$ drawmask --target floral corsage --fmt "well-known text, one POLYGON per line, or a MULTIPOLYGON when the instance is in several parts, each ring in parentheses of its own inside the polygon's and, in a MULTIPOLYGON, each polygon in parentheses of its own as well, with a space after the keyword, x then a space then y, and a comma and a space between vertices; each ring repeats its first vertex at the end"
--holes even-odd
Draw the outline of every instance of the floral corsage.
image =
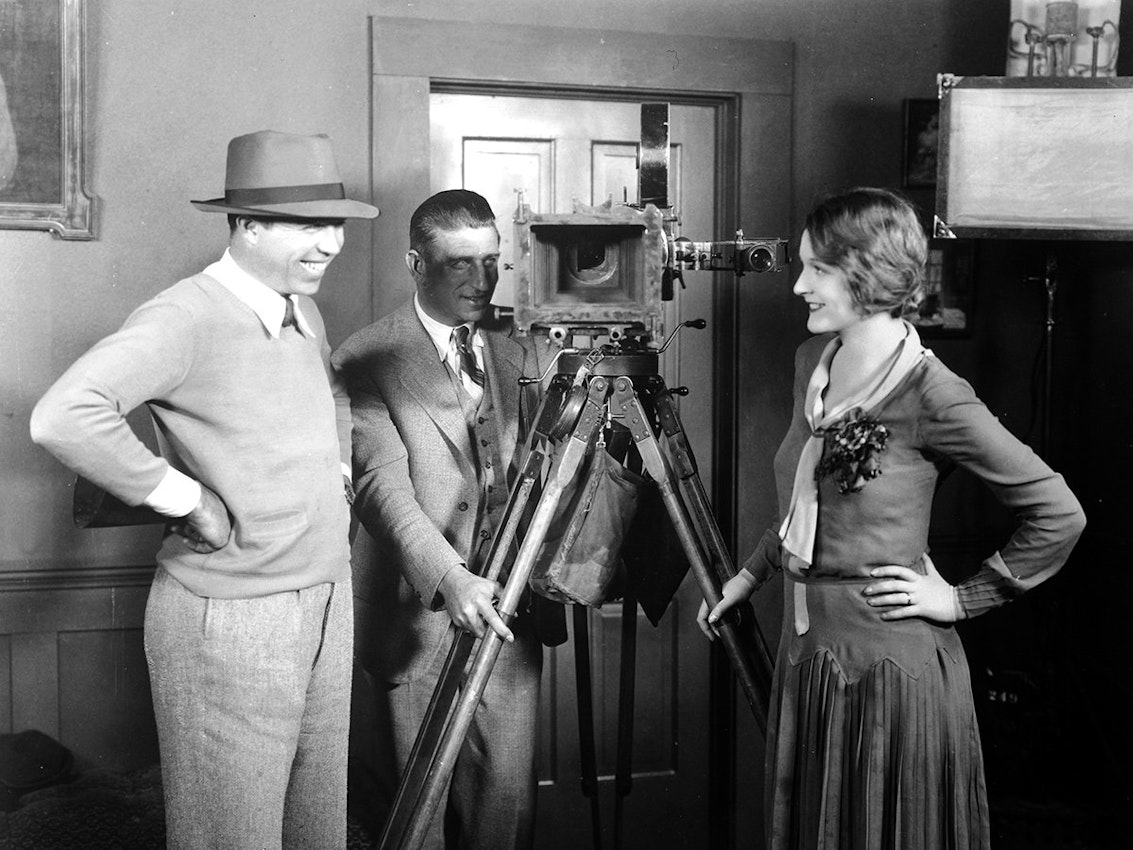
POLYGON ((878 455, 886 449, 888 438, 888 429, 877 420, 852 413, 837 425, 822 430, 825 445, 823 456, 815 471, 816 481, 828 476, 833 477, 841 494, 858 493, 866 483, 882 474, 881 464, 878 455))

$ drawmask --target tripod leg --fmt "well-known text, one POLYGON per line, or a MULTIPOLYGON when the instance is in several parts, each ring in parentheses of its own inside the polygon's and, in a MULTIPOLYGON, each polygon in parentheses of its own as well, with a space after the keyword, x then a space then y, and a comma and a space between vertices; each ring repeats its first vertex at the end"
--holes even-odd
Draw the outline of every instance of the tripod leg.
MULTIPOLYGON (((564 489, 575 476, 603 421, 608 381, 601 376, 591 379, 586 402, 569 439, 554 463, 532 519, 503 591, 498 607, 501 618, 508 624, 512 621, 564 489)), ((445 786, 453 771, 460 750, 502 645, 502 639, 489 628, 483 637, 464 686, 437 748, 437 753, 425 779, 417 802, 397 843, 389 845, 404 850, 418 850, 439 804, 445 786)))
MULTIPOLYGON (((435 761, 440 740, 475 642, 475 635, 456 629, 451 646, 413 746, 379 841, 379 848, 396 848, 418 803, 426 778, 435 761)), ((558 415, 565 391, 564 383, 558 382, 543 396, 526 446, 521 470, 511 492, 499 525, 499 530, 480 571, 488 579, 497 580, 513 547, 521 520, 542 468, 545 454, 539 450, 558 415)))
POLYGON ((592 839, 595 850, 601 850, 601 823, 598 790, 593 704, 593 695, 588 626, 588 610, 584 605, 572 605, 578 716, 579 728, 582 795, 590 800, 592 823, 592 839))
MULTIPOLYGON (((379 842, 381 848, 396 846, 388 843, 404 831, 436 755, 439 742, 475 642, 475 635, 461 630, 455 630, 453 641, 416 738, 379 842)), ((506 507, 502 524, 489 555, 486 575, 494 580, 499 576, 505 556, 515 538, 519 523, 543 461, 543 454, 531 451, 506 507)))
MULTIPOLYGON (((673 480, 673 475, 660 451, 656 437, 630 379, 620 376, 615 383, 611 406, 623 420, 633 436, 644 466, 656 483, 703 596, 711 608, 722 600, 718 579, 711 571, 673 480)), ((766 734, 769 691, 761 691, 754 664, 733 623, 726 618, 717 626, 721 640, 747 701, 762 732, 766 734)))
POLYGON ((619 850, 623 845, 623 804, 632 787, 632 764, 634 719, 637 617, 637 601, 629 590, 623 598, 621 632, 620 685, 619 690, 617 755, 615 774, 615 833, 614 842, 615 850, 619 850))
MULTIPOLYGON (((653 397, 654 407, 663 431, 666 435, 669 450, 693 523, 701 532, 701 538, 711 556, 720 584, 735 576, 736 571, 710 506, 710 502, 698 472, 694 456, 673 401, 666 390, 653 397)), ((760 691, 769 695, 772 681, 772 658, 750 604, 736 609, 737 626, 752 644, 753 663, 760 691)))

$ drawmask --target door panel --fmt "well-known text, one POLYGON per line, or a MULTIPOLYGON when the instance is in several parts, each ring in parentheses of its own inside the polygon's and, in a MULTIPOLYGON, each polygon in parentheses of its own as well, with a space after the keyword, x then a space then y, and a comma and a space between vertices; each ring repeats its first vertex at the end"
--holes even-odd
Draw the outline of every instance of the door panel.
POLYGON ((511 223, 518 201, 517 190, 521 188, 533 211, 553 207, 555 144, 553 140, 532 140, 471 137, 463 139, 459 159, 463 174, 458 181, 441 188, 460 186, 478 191, 487 198, 497 216, 501 254, 501 277, 493 300, 497 305, 514 306, 514 296, 514 228, 511 223), (485 181, 483 175, 491 175, 491 181, 485 181))
MULTIPOLYGON (((635 701, 634 738, 638 743, 633 761, 633 774, 636 779, 648 775, 675 774, 678 769, 676 747, 678 736, 677 719, 672 702, 677 670, 674 657, 671 629, 662 628, 654 629, 644 614, 637 613, 636 677, 642 688, 635 701)), ((612 779, 616 769, 620 663, 621 629, 622 616, 619 604, 611 604, 591 614, 592 658, 595 687, 594 702, 598 773, 612 779)))
MULTIPOLYGON (((513 216, 518 189, 537 213, 570 213, 574 203, 635 202, 637 193, 636 151, 640 132, 640 106, 631 102, 477 95, 433 92, 430 101, 432 191, 462 186, 482 193, 492 205, 501 237, 501 277, 495 303, 514 304, 513 216)), ((708 834, 708 645, 694 622, 700 595, 692 579, 687 577, 658 628, 637 613, 632 788, 623 801, 624 847, 701 846, 708 834)), ((539 768, 540 790, 536 846, 544 850, 590 846, 590 805, 579 790, 580 763, 572 637, 566 646, 546 651, 541 710, 539 768)), ((715 110, 709 106, 673 106, 670 115, 670 198, 681 220, 675 231, 696 239, 714 238, 715 110)), ((588 614, 603 832, 611 840, 615 808, 622 604, 611 603, 588 614)), ((700 457, 711 458, 713 431, 712 365, 713 331, 682 331, 663 357, 661 370, 670 387, 686 384, 693 390, 679 405, 690 442, 700 457)), ((712 318, 713 288, 710 272, 686 272, 686 285, 664 309, 667 332, 688 318, 712 318)), ((711 491, 710 469, 700 469, 706 487, 711 491)))

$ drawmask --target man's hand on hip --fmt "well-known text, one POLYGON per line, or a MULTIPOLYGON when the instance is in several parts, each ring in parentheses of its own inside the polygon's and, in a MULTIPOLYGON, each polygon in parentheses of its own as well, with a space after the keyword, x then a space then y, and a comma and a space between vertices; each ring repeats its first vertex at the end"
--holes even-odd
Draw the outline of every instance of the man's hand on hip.
POLYGON ((458 565, 449 570, 442 579, 439 588, 452 621, 460 628, 482 638, 485 633, 485 624, 489 625, 504 641, 513 642, 514 636, 497 612, 493 602, 503 593, 499 583, 475 575, 462 566, 458 565))
POLYGON ((182 536, 189 548, 198 553, 205 554, 215 551, 226 545, 231 535, 231 521, 227 508, 219 496, 201 483, 201 497, 196 507, 187 515, 178 519, 169 526, 172 532, 182 536))

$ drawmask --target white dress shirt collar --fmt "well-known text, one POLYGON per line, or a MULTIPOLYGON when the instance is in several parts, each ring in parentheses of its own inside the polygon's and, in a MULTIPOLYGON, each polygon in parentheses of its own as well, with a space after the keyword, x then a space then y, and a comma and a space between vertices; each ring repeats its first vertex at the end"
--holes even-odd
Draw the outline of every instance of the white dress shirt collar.
MULTIPOLYGON (((416 312, 437 351, 439 359, 450 363, 455 372, 458 368, 454 358, 454 352, 451 342, 452 332, 455 327, 440 322, 428 315, 421 306, 418 296, 415 292, 413 301, 416 312)), ((463 324, 470 329, 470 338, 474 353, 479 365, 483 369, 483 341, 482 336, 473 322, 467 322, 463 324)))
POLYGON ((292 301, 298 328, 304 336, 313 338, 315 334, 303 315, 296 296, 284 296, 262 283, 239 266, 227 248, 222 257, 216 262, 204 269, 204 273, 218 281, 236 297, 252 309, 273 338, 279 339, 286 308, 284 299, 288 298, 292 301))

